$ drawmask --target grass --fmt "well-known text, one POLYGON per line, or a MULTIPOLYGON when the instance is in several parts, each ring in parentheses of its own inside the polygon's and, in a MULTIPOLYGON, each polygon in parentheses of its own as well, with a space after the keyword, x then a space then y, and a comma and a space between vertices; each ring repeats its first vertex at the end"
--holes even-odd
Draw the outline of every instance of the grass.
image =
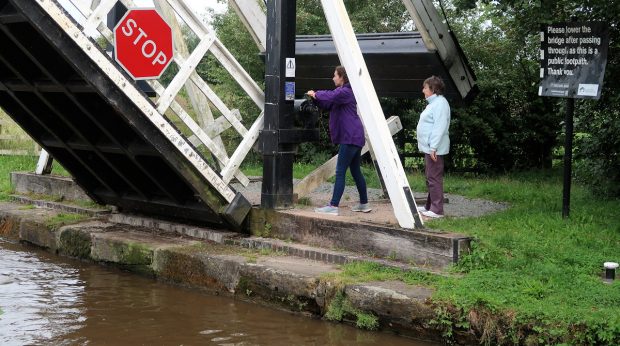
POLYGON ((0 201, 4 201, 8 200, 8 197, 13 191, 10 181, 10 172, 17 171, 34 171, 38 158, 34 156, 0 156, 0 201))
MULTIPOLYGON (((603 261, 620 261, 620 200, 601 200, 580 186, 573 183, 570 219, 561 218, 562 180, 559 170, 510 174, 505 176, 468 178, 460 176, 447 176, 445 181, 446 191, 474 198, 481 198, 510 203, 511 207, 504 211, 483 217, 463 219, 449 218, 428 222, 429 227, 467 234, 476 239, 471 254, 467 255, 451 270, 466 274, 461 277, 422 276, 374 266, 354 264, 345 266, 340 280, 347 281, 398 280, 435 287, 434 301, 449 304, 465 315, 475 311, 491 312, 496 316, 512 316, 507 326, 495 325, 496 331, 488 336, 490 343, 506 342, 499 337, 509 338, 511 327, 518 339, 518 326, 533 324, 541 343, 595 343, 608 344, 620 342, 620 280, 610 285, 601 281, 603 261)), ((413 190, 419 190, 420 179, 411 177, 413 190)))
POLYGON ((84 220, 88 218, 88 216, 80 214, 70 214, 60 213, 46 220, 46 225, 49 229, 53 230, 57 230, 62 226, 78 222, 84 220))
MULTIPOLYGON (((620 342, 620 279, 610 286, 601 282, 602 264, 606 261, 620 261, 620 200, 603 200, 594 196, 585 188, 576 184, 572 185, 570 218, 562 219, 562 176, 559 170, 514 173, 497 177, 446 175, 445 190, 450 193, 508 203, 511 207, 504 211, 478 218, 456 219, 449 218, 428 222, 429 227, 471 235, 475 240, 471 254, 465 256, 452 270, 464 274, 457 277, 447 277, 417 272, 404 272, 370 263, 356 263, 343 266, 343 272, 329 278, 344 283, 395 280, 432 287, 436 290, 434 300, 438 305, 438 316, 449 316, 434 322, 440 325, 454 328, 477 325, 486 331, 482 339, 489 343, 509 343, 528 335, 528 343, 591 343, 610 344, 620 342)), ((407 175, 413 191, 426 191, 423 173, 407 175)), ((378 188, 379 183, 372 167, 363 167, 369 187, 378 188)), ((315 167, 307 165, 295 165, 294 178, 301 178, 315 167)), ((446 329, 445 336, 453 335, 452 330, 446 329)), ((348 175, 347 185, 355 185, 348 175)), ((255 175, 263 174, 257 169, 255 175)))
MULTIPOLYGON (((343 267, 343 273, 331 278, 345 283, 382 280, 400 280, 407 283, 429 286, 435 289, 434 300, 442 317, 436 323, 446 328, 446 337, 451 335, 451 328, 468 325, 485 329, 484 339, 489 343, 509 343, 527 335, 529 342, 540 343, 609 344, 620 343, 620 279, 612 284, 604 284, 601 279, 603 261, 620 261, 620 199, 603 200, 579 185, 573 184, 571 203, 571 217, 566 219, 561 218, 562 176, 558 170, 512 173, 495 177, 481 177, 446 175, 445 190, 450 193, 510 203, 510 209, 482 217, 461 219, 449 218, 427 222, 430 227, 470 235, 475 239, 472 252, 464 257, 452 270, 464 274, 457 277, 446 277, 416 272, 404 272, 371 264, 351 264, 343 267)), ((0 201, 11 192, 8 173, 15 170, 34 170, 37 157, 5 157, 0 157, 0 201)), ((425 191, 423 174, 408 175, 413 191, 425 191)), ((296 164, 294 168, 294 178, 301 178, 316 166, 296 164)), ((371 180, 376 176, 370 167, 364 167, 369 187, 379 187, 378 181, 371 180)), ((262 168, 257 165, 246 165, 243 169, 247 175, 262 175, 262 168)), ((49 221, 56 225, 73 221, 61 218, 49 221)))

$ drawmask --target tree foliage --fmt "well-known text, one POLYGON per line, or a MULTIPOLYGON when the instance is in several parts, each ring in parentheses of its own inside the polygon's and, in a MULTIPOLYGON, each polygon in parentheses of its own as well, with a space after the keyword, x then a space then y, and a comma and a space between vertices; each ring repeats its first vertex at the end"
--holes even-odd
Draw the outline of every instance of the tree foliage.
POLYGON ((464 127, 471 126, 482 131, 474 133, 465 128, 463 133, 472 133, 470 142, 482 161, 496 168, 507 169, 519 167, 548 166, 552 151, 560 145, 559 140, 563 139, 562 121, 564 113, 564 99, 538 98, 537 93, 539 64, 537 54, 540 44, 537 40, 541 25, 559 22, 576 21, 601 21, 609 24, 610 42, 603 92, 600 101, 577 100, 575 116, 576 148, 575 153, 577 177, 583 181, 588 182, 600 192, 620 196, 620 126, 618 126, 620 102, 619 89, 620 81, 620 31, 619 27, 620 7, 601 0, 568 0, 546 1, 504 0, 453 0, 449 18, 456 23, 455 30, 468 56, 473 62, 482 92, 472 107, 462 113, 469 119, 463 122, 464 127), (488 146, 499 145, 499 150, 494 153, 488 146))
MULTIPOLYGON (((464 107, 454 107, 451 133, 453 161, 473 153, 475 159, 466 162, 469 167, 486 172, 551 166, 554 153, 560 153, 563 139, 564 100, 538 96, 539 72, 540 25, 566 21, 606 21, 610 28, 610 43, 605 81, 601 101, 577 100, 575 117, 577 174, 580 179, 592 182, 608 193, 620 194, 620 188, 612 189, 609 185, 620 185, 620 124, 619 68, 620 39, 619 29, 620 7, 603 0, 569 0, 547 1, 515 0, 444 0, 436 3, 444 8, 448 23, 456 35, 476 75, 480 93, 473 103, 464 107)), ((411 22, 401 0, 344 0, 356 33, 406 31, 411 22)), ((263 83, 264 66, 255 45, 232 10, 216 17, 214 25, 219 37, 257 82, 263 83)), ((200 65, 201 74, 241 110, 245 120, 251 120, 258 114, 251 102, 223 69, 212 58, 200 65)), ((325 34, 329 32, 320 2, 316 0, 297 0, 297 34, 325 34)), ((387 99, 382 101, 386 115, 400 115, 405 123, 415 125, 419 112, 419 101, 387 99)), ((302 146, 301 152, 312 158, 330 149, 330 144, 302 146)))

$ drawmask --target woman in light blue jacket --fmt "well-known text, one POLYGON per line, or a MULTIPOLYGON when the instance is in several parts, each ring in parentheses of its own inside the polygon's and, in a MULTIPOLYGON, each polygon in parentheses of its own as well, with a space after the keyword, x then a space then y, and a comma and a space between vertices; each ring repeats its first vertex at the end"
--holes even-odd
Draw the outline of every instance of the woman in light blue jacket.
POLYGON ((444 161, 443 156, 448 154, 450 142, 449 138, 450 108, 448 102, 443 95, 445 86, 442 80, 438 76, 433 76, 424 80, 423 87, 423 93, 428 103, 425 109, 421 114, 417 127, 417 138, 419 150, 425 154, 425 168, 426 182, 428 190, 426 205, 418 208, 422 215, 432 218, 438 218, 443 217, 444 213, 443 206, 443 181, 444 161))

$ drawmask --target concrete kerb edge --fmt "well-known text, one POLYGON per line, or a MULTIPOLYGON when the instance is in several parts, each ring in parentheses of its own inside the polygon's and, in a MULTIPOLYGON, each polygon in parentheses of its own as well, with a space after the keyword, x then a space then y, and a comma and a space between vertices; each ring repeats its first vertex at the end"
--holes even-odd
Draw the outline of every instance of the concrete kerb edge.
POLYGON ((9 198, 13 201, 17 203, 24 204, 30 204, 39 207, 46 208, 63 211, 71 213, 81 214, 93 217, 96 216, 100 216, 110 214, 111 210, 99 210, 70 205, 55 202, 51 201, 41 200, 34 199, 27 196, 15 195, 10 195, 9 198))
POLYGON ((456 263, 462 254, 469 249, 470 238, 460 234, 432 231, 415 231, 372 225, 363 225, 337 220, 328 220, 279 211, 262 210, 254 208, 250 216, 249 227, 250 234, 261 236, 266 232, 268 237, 284 240, 290 240, 301 243, 326 248, 338 248, 360 253, 365 253, 372 257, 395 258, 401 261, 415 263, 416 265, 443 268, 456 263))
MULTIPOLYGON (((29 220, 24 216, 0 209, 0 235, 7 236, 44 248, 56 254, 98 262, 104 262, 117 265, 143 275, 151 275, 163 281, 199 288, 219 294, 226 294, 241 299, 263 304, 283 307, 291 311, 321 316, 325 314, 332 299, 338 290, 346 291, 347 286, 339 287, 322 278, 305 276, 255 263, 248 263, 246 259, 232 256, 202 253, 183 246, 162 246, 143 244, 150 256, 146 256, 148 263, 122 263, 124 258, 104 255, 95 248, 105 243, 101 241, 107 232, 118 231, 117 225, 96 220, 87 221, 65 226, 55 230, 49 229, 44 223, 29 220), (79 241, 83 249, 89 245, 90 252, 72 251, 66 239, 72 239, 71 232, 81 235, 79 241), (30 226, 30 232, 21 232, 25 222, 30 226)), ((382 329, 393 329, 393 325, 400 325, 402 319, 391 316, 379 316, 382 329)), ((395 304, 391 311, 399 311, 397 305, 421 304, 413 299, 406 299, 400 302, 387 300, 387 304, 395 304)), ((106 245, 108 250, 118 245, 128 246, 133 240, 124 241, 118 238, 106 245)), ((439 338, 439 334, 433 329, 427 329, 421 336, 439 338)), ((376 294, 366 297, 369 302, 377 299, 376 294)), ((420 330, 420 326, 412 326, 411 330, 420 330)), ((367 306, 368 311, 373 313, 371 306, 367 306)), ((403 329, 410 328, 404 324, 403 329)))

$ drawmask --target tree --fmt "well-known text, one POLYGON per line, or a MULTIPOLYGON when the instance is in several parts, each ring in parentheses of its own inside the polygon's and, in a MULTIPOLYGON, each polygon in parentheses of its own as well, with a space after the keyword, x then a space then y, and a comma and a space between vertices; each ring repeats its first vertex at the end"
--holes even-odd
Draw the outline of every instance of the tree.
MULTIPOLYGON (((544 157, 548 154, 547 146, 556 142, 549 140, 554 132, 562 137, 562 129, 560 125, 563 103, 562 99, 539 98, 534 90, 538 82, 535 69, 538 65, 536 53, 539 43, 536 39, 542 25, 556 22, 575 21, 602 21, 608 23, 610 32, 610 42, 604 88, 600 101, 580 100, 576 101, 576 130, 575 152, 577 178, 590 184, 599 192, 620 196, 620 115, 618 111, 620 107, 620 7, 611 5, 608 1, 595 0, 523 1, 519 0, 453 0, 454 9, 452 15, 457 23, 458 37, 466 37, 466 51, 474 63, 483 92, 474 105, 477 115, 492 114, 498 115, 502 108, 510 112, 509 103, 497 110, 497 103, 515 99, 515 94, 527 94, 525 106, 527 111, 522 113, 523 128, 535 133, 514 132, 519 128, 511 129, 515 135, 531 139, 521 142, 528 151, 521 154, 533 153, 531 144, 542 143, 545 150, 544 157), (527 80, 532 84, 520 83, 517 75, 506 76, 507 65, 490 67, 495 57, 505 60, 511 56, 515 57, 513 61, 531 68, 523 68, 523 80, 527 80), (507 91, 513 90, 513 95, 499 95, 494 98, 485 94, 496 88, 501 90, 502 83, 508 84, 507 91), (490 49, 483 43, 493 41, 479 31, 487 33, 497 29, 495 41, 501 45, 490 49), (501 58, 511 47, 500 43, 513 44, 518 49, 501 58), (486 21, 481 22, 474 14, 481 10, 486 21)), ((490 142, 499 131, 491 131, 481 136, 490 142)), ((473 146, 479 149, 479 145, 474 142, 473 146)), ((488 131, 488 126, 479 125, 488 131)))

